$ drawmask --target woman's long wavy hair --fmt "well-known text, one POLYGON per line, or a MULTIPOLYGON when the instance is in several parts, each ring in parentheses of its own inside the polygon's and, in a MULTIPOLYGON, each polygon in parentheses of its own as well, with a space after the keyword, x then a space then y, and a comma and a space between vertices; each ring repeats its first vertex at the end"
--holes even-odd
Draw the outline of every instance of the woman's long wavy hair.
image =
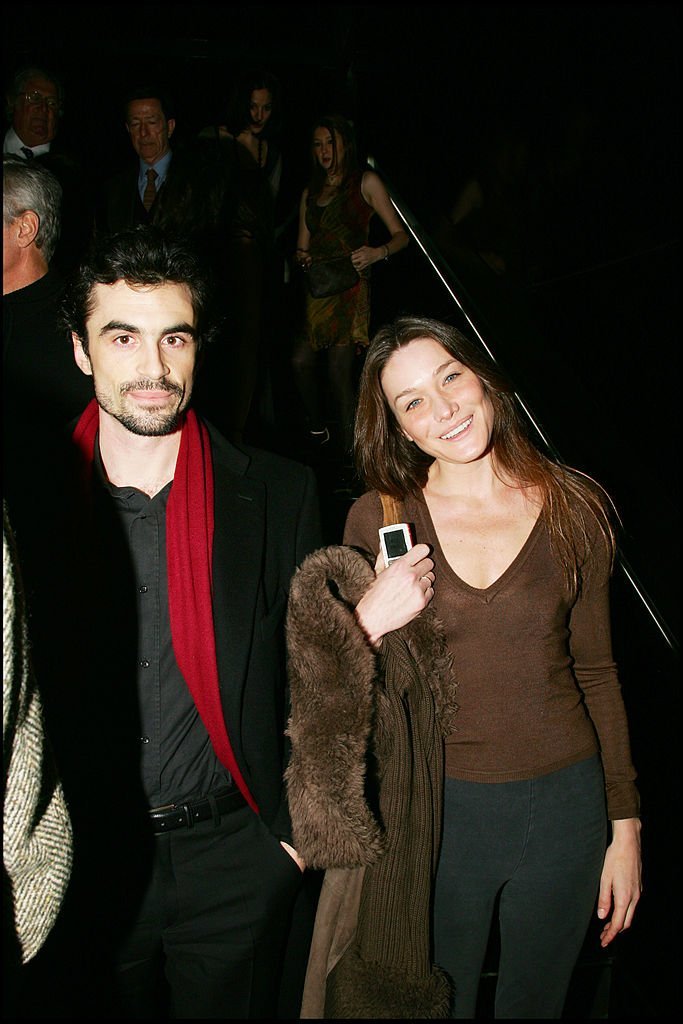
POLYGON ((490 447, 495 473, 506 482, 514 481, 521 487, 538 487, 543 499, 542 512, 554 550, 571 591, 577 593, 581 586, 582 568, 590 559, 591 524, 596 521, 613 563, 616 551, 616 538, 612 520, 613 507, 607 493, 592 479, 545 456, 529 439, 511 383, 500 369, 464 335, 454 327, 432 319, 416 316, 400 316, 377 332, 369 345, 360 378, 354 435, 354 454, 358 474, 367 487, 401 500, 421 492, 427 483, 429 468, 435 459, 406 438, 387 402, 382 386, 382 375, 391 355, 417 338, 431 338, 477 375, 492 406, 494 416, 490 447))

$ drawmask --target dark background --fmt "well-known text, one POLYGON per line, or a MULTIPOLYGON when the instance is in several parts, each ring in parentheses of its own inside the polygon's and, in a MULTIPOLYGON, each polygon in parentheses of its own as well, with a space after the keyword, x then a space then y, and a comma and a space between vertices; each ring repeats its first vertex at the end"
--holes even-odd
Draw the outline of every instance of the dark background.
MULTIPOLYGON (((570 1017, 609 1016, 669 1017, 678 1011, 679 937, 678 781, 679 727, 679 91, 680 14, 676 4, 211 5, 189 4, 16 5, 4 19, 4 71, 29 60, 48 63, 63 75, 68 99, 61 130, 99 177, 114 170, 130 153, 119 105, 120 94, 129 83, 161 76, 177 99, 177 138, 189 142, 202 127, 219 121, 231 85, 242 68, 261 62, 275 72, 283 85, 286 153, 297 192, 307 183, 309 125, 321 113, 335 109, 354 119, 362 153, 369 153, 427 238, 470 171, 481 146, 502 125, 521 124, 539 167, 578 111, 589 137, 563 193, 529 222, 530 271, 518 291, 472 294, 468 281, 451 267, 465 306, 561 457, 605 483, 623 519, 622 560, 615 574, 615 640, 643 797, 645 889, 634 927, 618 939, 606 960, 589 935, 582 971, 597 993, 590 1008, 576 986, 570 1017)), ((415 242, 392 263, 379 266, 373 280, 373 319, 377 322, 400 311, 423 312, 463 326, 462 318, 415 242)), ((329 538, 343 518, 345 506, 333 506, 329 538)))
MULTIPOLYGON (((5 19, 3 42, 6 74, 25 60, 44 60, 64 77, 68 97, 60 131, 99 179, 113 171, 132 154, 120 109, 121 94, 134 81, 162 79, 177 101, 176 142, 190 142, 201 128, 220 121, 231 86, 242 69, 260 62, 278 74, 283 88, 287 182, 295 201, 307 179, 309 126, 320 113, 336 109, 354 120, 362 154, 371 153, 384 176, 427 232, 448 209, 486 142, 502 125, 517 124, 529 139, 532 167, 538 174, 574 116, 582 117, 587 141, 553 206, 539 207, 528 227, 530 272, 522 298, 533 303, 533 321, 514 322, 514 308, 503 299, 503 331, 485 322, 487 343, 508 370, 562 457, 600 479, 609 489, 624 520, 628 560, 669 631, 678 638, 679 33, 677 4, 432 5, 34 4, 16 5, 5 19)), ((454 308, 413 245, 392 267, 375 272, 374 324, 402 309, 452 317, 454 308)), ((476 312, 482 322, 490 319, 480 302, 476 312)))

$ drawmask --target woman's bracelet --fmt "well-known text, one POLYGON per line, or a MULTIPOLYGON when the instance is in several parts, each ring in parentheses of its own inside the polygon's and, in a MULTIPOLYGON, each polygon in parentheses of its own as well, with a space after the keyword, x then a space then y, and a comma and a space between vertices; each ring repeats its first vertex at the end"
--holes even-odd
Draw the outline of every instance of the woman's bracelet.
POLYGON ((389 259, 389 251, 388 247, 385 243, 383 246, 384 252, 384 254, 383 258, 385 261, 389 259))

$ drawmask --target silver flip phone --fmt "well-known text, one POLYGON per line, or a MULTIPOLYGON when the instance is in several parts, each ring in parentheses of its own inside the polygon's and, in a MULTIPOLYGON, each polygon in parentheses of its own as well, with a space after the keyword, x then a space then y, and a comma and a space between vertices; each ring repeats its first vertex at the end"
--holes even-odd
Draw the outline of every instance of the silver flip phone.
POLYGON ((379 529, 380 544, 386 567, 392 562, 406 553, 413 547, 413 540, 410 527, 406 522, 384 527, 379 529))

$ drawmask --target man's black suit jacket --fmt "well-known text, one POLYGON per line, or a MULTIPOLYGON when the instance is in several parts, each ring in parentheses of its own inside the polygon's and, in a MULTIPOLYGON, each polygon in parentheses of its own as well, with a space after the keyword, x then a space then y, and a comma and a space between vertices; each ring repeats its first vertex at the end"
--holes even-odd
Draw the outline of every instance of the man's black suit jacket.
POLYGON ((262 450, 232 444, 210 427, 214 471, 215 513, 213 561, 214 619, 220 687, 227 729, 239 766, 265 820, 278 837, 292 841, 282 782, 284 731, 288 711, 284 627, 289 585, 293 572, 307 554, 321 546, 317 491, 312 469, 262 450))
MULTIPOLYGON (((138 638, 135 582, 126 543, 112 501, 97 485, 91 489, 95 506, 90 506, 80 483, 63 470, 56 441, 50 448, 49 465, 28 465, 19 507, 12 508, 30 615, 30 635, 36 671, 43 692, 48 732, 52 738, 77 834, 87 843, 118 864, 139 863, 148 814, 140 777, 140 737, 137 683, 138 638)), ((215 502, 213 562, 214 622, 220 688, 227 729, 233 751, 265 823, 277 838, 291 839, 283 775, 287 751, 285 732, 288 710, 284 626, 289 584, 298 563, 321 543, 317 489, 312 469, 275 454, 230 443, 209 425, 213 458, 215 502)), ((74 448, 67 433, 62 447, 74 448)))
MULTIPOLYGON (((106 180, 99 191, 96 204, 96 228, 98 233, 107 234, 127 230, 142 224, 147 224, 153 222, 158 196, 149 211, 146 210, 140 197, 138 186, 139 163, 137 159, 106 180)), ((171 158, 166 178, 171 175, 175 160, 171 158)))

